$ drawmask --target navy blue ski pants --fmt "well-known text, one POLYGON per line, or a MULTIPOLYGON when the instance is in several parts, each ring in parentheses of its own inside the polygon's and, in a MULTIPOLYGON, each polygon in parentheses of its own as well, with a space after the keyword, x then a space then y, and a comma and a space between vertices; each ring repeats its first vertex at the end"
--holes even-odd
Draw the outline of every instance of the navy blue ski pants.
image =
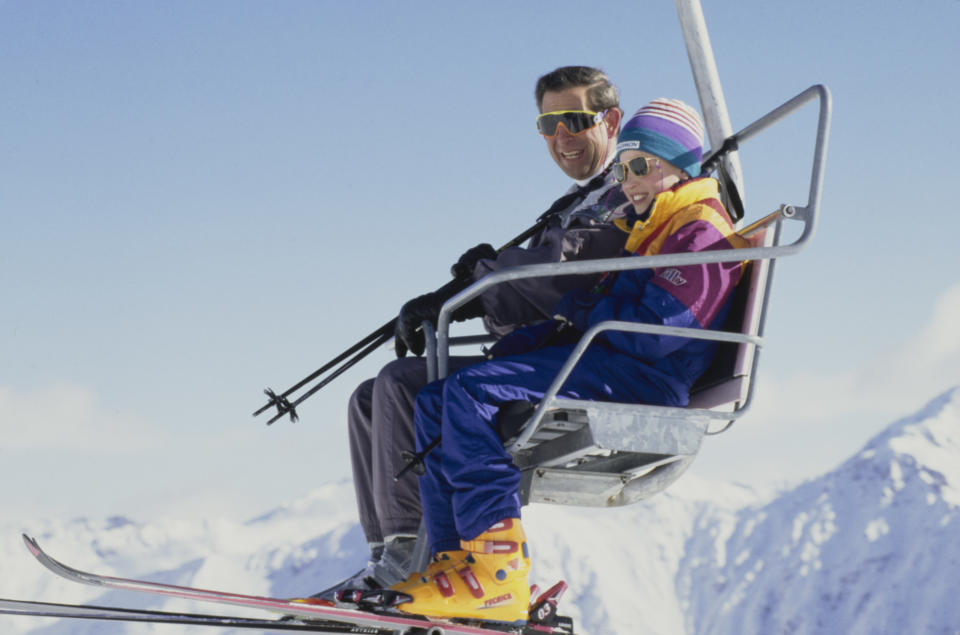
MULTIPOLYGON (((426 474, 420 478, 421 500, 432 552, 460 549, 459 540, 472 540, 502 518, 520 518, 519 484, 521 476, 505 449, 497 431, 496 420, 500 405, 517 400, 539 402, 573 348, 572 344, 482 362, 457 371, 445 379, 428 384, 417 395, 414 417, 418 452, 441 434, 441 444, 427 455, 426 474)), ((687 404, 689 387, 633 357, 619 353, 608 346, 595 343, 586 352, 568 378, 558 395, 568 398, 678 406, 687 404)))

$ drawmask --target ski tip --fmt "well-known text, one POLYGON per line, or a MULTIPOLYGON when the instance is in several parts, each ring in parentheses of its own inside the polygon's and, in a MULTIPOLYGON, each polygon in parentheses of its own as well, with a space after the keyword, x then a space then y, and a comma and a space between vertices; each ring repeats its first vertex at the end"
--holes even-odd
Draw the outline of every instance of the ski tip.
POLYGON ((22 536, 25 545, 32 555, 36 557, 42 552, 36 540, 24 533, 22 536))

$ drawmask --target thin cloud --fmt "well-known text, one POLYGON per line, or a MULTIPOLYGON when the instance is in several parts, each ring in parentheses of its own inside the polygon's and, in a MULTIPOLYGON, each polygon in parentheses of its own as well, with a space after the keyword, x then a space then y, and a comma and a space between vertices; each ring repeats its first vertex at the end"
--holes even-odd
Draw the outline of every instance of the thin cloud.
POLYGON ((160 441, 155 427, 151 427, 140 417, 104 407, 90 390, 75 385, 58 385, 51 387, 23 392, 0 386, 0 435, 3 451, 57 450, 115 452, 146 449, 157 446, 160 441))
POLYGON ((908 341, 901 354, 905 358, 912 358, 918 365, 927 366, 935 370, 938 374, 945 369, 956 369, 960 356, 960 303, 960 283, 956 283, 942 293, 935 304, 933 316, 918 335, 908 341))
MULTIPOLYGON (((960 332, 956 325, 960 324, 960 282, 943 291, 934 304, 930 317, 917 330, 865 360, 852 360, 853 367, 833 371, 805 372, 774 378, 761 372, 757 400, 750 419, 763 421, 765 425, 786 423, 792 425, 799 421, 809 425, 854 415, 869 417, 885 416, 890 420, 913 411, 934 396, 960 383, 960 332)), ((919 322, 906 322, 906 327, 919 322)))
POLYGON ((960 282, 944 290, 933 305, 926 321, 921 316, 905 323, 901 338, 866 359, 849 359, 849 367, 825 366, 820 371, 799 371, 787 375, 764 372, 762 365, 751 411, 728 433, 711 438, 696 466, 697 471, 710 477, 766 485, 772 482, 789 482, 822 474, 853 454, 872 436, 901 417, 914 413, 931 399, 960 383, 960 336, 955 325, 960 324, 960 282))
POLYGON ((876 358, 863 366, 858 378, 860 392, 868 392, 881 404, 896 404, 906 399, 918 406, 935 395, 960 383, 960 333, 957 326, 960 322, 960 282, 945 289, 935 302, 931 316, 916 333, 911 335, 888 351, 882 352, 876 358))

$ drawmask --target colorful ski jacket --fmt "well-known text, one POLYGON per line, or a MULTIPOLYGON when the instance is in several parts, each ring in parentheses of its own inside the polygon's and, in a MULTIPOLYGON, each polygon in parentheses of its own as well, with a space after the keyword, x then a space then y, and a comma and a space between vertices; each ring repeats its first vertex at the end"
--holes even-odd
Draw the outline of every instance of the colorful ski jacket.
MULTIPOLYGON (((730 297, 741 276, 743 261, 624 271, 607 275, 591 293, 572 293, 558 304, 556 312, 568 318, 581 332, 602 321, 613 320, 696 328, 720 328, 727 312, 730 297)), ((718 198, 718 183, 713 178, 698 178, 683 182, 657 196, 646 219, 627 218, 614 221, 617 227, 629 234, 625 248, 628 253, 640 256, 738 248, 748 246, 747 241, 735 233, 731 220, 718 198)), ((689 387, 709 365, 715 352, 715 343, 687 338, 608 331, 600 336, 601 341, 621 352, 640 359, 666 375, 689 387)))

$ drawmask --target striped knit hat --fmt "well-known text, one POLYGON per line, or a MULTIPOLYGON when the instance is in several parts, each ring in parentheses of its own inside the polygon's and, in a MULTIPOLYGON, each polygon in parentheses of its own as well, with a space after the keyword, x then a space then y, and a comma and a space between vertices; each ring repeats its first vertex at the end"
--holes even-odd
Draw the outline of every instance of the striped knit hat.
POLYGON ((699 114, 684 102, 673 99, 658 98, 639 109, 623 127, 618 137, 617 155, 626 150, 643 151, 663 159, 695 178, 700 174, 704 126, 699 114))

